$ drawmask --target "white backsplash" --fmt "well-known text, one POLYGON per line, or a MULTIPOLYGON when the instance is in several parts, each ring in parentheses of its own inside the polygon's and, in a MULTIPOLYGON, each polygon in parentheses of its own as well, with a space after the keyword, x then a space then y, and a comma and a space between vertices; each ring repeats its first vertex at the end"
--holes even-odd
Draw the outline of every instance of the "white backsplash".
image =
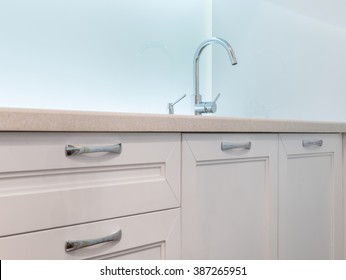
POLYGON ((235 68, 230 66, 224 54, 214 49, 213 54, 213 81, 214 95, 219 91, 223 93, 219 103, 217 115, 314 120, 335 120, 346 121, 346 81, 345 77, 346 69, 346 20, 344 16, 346 12, 346 2, 339 0, 304 1, 292 0, 288 1, 280 0, 265 1, 261 0, 213 0, 213 35, 227 38, 234 48, 238 59, 238 64, 235 68))
POLYGON ((346 121, 346 84, 345 80, 346 66, 346 2, 342 0, 266 0, 126 0, 59 0, 1 0, 0 5, 0 106, 123 112, 168 113, 167 104, 187 93, 186 98, 175 106, 175 114, 192 114, 193 101, 192 94, 192 61, 195 50, 202 41, 212 36, 222 37, 231 43, 238 60, 238 65, 232 67, 224 50, 218 46, 208 48, 202 56, 200 64, 201 78, 201 92, 206 102, 221 91, 216 115, 243 117, 255 117, 318 120, 335 120, 346 121))
MULTIPOLYGON (((61 0, 57 1, 37 0, 1 0, 0 8, 0 107, 21 107, 86 110, 128 112, 168 113, 167 104, 185 94, 192 95, 192 63, 194 52, 200 42, 211 36, 211 0, 177 0, 173 1, 151 0, 129 0, 125 1, 115 0, 61 0)), ((186 99, 174 108, 177 113, 191 114, 191 106, 186 99)), ((211 65, 209 72, 205 71, 204 85, 211 93, 211 65)))

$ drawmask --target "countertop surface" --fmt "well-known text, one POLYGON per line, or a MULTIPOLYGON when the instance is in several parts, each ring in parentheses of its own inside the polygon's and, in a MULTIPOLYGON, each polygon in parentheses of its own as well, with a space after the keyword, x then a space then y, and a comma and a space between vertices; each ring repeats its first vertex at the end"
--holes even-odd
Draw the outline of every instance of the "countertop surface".
POLYGON ((21 131, 92 132, 284 132, 326 133, 328 132, 341 133, 346 132, 346 123, 340 122, 330 122, 260 119, 206 116, 171 115, 149 114, 99 112, 59 110, 27 109, 5 108, 0 108, 0 131, 21 131))

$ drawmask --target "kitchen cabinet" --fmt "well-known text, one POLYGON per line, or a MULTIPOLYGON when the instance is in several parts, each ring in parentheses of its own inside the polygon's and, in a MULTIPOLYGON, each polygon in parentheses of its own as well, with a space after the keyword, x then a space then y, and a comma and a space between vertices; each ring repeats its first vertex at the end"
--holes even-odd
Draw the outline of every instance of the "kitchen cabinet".
POLYGON ((277 152, 278 148, 278 135, 274 134, 183 134, 182 154, 182 259, 277 259, 277 186, 278 174, 277 170, 278 162, 277 152))
POLYGON ((343 199, 342 180, 342 143, 340 134, 183 134, 182 150, 182 258, 187 259, 344 259, 343 199))
POLYGON ((0 167, 0 259, 256 259, 342 259, 346 250, 344 225, 346 193, 342 189, 342 140, 340 134, 206 133, 96 133, 0 132, 0 151, 2 163, 0 167), (67 242, 107 239, 114 232, 117 237, 112 241, 70 251, 65 248, 67 242), (78 149, 75 154, 69 156, 71 145, 78 149), (94 153, 79 153, 83 151, 98 151, 94 153))
POLYGON ((342 179, 342 139, 340 134, 280 134, 279 157, 279 259, 343 259, 343 202, 342 179))

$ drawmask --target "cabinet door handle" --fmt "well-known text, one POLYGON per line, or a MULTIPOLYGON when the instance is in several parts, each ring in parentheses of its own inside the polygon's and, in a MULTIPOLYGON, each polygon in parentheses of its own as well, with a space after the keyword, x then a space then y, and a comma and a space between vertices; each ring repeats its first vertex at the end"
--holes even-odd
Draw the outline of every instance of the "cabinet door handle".
POLYGON ((302 146, 304 147, 313 146, 317 146, 321 147, 323 144, 323 140, 303 140, 302 142, 302 146))
POLYGON ((251 142, 241 143, 233 143, 225 142, 221 142, 221 150, 225 150, 236 149, 251 149, 251 142))
POLYGON ((65 243, 65 251, 68 252, 76 250, 87 247, 106 242, 117 241, 121 240, 122 232, 121 230, 118 231, 108 236, 100 238, 87 240, 83 240, 67 241, 65 243))
POLYGON ((66 155, 67 156, 77 155, 81 154, 88 153, 105 152, 116 153, 120 154, 122 146, 121 143, 117 144, 108 146, 84 146, 66 145, 65 149, 66 155))

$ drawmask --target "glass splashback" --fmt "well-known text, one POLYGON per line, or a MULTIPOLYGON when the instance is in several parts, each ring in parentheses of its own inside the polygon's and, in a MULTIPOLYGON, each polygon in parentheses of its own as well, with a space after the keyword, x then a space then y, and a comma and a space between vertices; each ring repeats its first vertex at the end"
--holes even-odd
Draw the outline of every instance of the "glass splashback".
MULTIPOLYGON (((192 95, 192 61, 194 52, 200 42, 211 35, 211 0, 172 0, 166 1, 156 0, 0 0, 0 107, 20 107, 125 112, 167 113, 167 103, 177 99, 184 94, 192 95)), ((191 106, 187 99, 174 109, 178 113, 190 113, 191 106)), ((205 70, 205 87, 210 87, 210 77, 205 70)))
POLYGON ((0 107, 13 107, 84 110, 122 112, 168 113, 167 104, 187 94, 186 98, 175 106, 175 114, 193 114, 193 88, 192 61, 195 50, 202 41, 212 36, 222 37, 231 43, 238 60, 238 65, 232 67, 226 54, 221 47, 209 47, 203 52, 200 62, 200 90, 204 101, 209 101, 220 92, 216 116, 224 116, 346 121, 346 84, 345 80, 346 66, 346 1, 340 0, 126 0, 0 0, 0 107))

